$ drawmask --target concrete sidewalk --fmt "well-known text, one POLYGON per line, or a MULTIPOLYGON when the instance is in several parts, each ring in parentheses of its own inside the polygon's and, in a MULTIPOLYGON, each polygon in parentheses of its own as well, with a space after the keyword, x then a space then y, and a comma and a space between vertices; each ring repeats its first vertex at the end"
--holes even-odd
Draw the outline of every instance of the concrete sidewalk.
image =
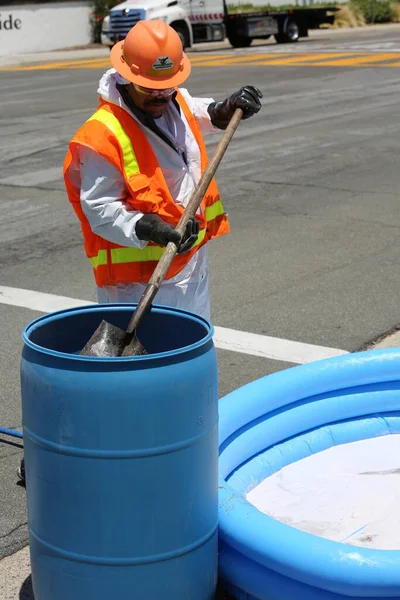
MULTIPOLYGON (((108 47, 90 45, 86 48, 69 48, 41 53, 20 54, 16 54, 5 56, 0 56, 0 68, 5 67, 42 64, 50 62, 87 60, 104 58, 108 57, 110 52, 108 47)), ((331 36, 347 35, 351 34, 355 37, 361 37, 372 32, 380 32, 389 31, 400 34, 400 23, 398 24, 391 24, 373 25, 359 28, 323 29, 311 30, 309 33, 309 39, 325 38, 331 36)), ((201 52, 218 51, 226 49, 234 50, 227 39, 223 42, 219 42, 199 44, 195 44, 188 50, 188 54, 201 52)), ((269 44, 267 45, 276 46, 275 41, 255 40, 253 46, 269 44)))
POLYGON ((28 546, 18 552, 0 561, 0 600, 34 600, 30 575, 31 571, 30 566, 29 548, 28 546))

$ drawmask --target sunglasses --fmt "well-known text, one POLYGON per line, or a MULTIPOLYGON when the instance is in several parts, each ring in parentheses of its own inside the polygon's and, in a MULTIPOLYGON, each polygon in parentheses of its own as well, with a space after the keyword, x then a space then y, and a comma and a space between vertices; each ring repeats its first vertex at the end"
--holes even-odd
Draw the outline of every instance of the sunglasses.
POLYGON ((143 95, 154 97, 162 98, 166 98, 171 96, 175 93, 176 89, 177 88, 160 89, 162 90, 148 88, 140 86, 135 84, 134 88, 135 86, 136 91, 143 95))

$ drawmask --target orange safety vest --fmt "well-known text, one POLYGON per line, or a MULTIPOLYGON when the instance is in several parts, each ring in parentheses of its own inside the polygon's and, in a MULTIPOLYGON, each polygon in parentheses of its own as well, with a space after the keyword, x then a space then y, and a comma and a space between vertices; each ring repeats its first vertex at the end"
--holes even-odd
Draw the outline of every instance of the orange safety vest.
MULTIPOLYGON (((93 267, 96 283, 99 287, 121 283, 148 282, 165 248, 150 242, 142 249, 121 246, 108 241, 93 233, 80 204, 80 189, 77 185, 78 178, 74 179, 72 171, 79 171, 79 145, 86 146, 105 158, 120 171, 124 178, 129 194, 125 200, 134 209, 144 213, 156 213, 164 220, 176 227, 183 213, 183 207, 175 203, 170 193, 160 167, 149 142, 138 124, 124 109, 101 99, 100 105, 94 114, 77 132, 70 143, 64 164, 64 179, 69 199, 80 221, 84 240, 85 251, 93 267)), ((230 227, 221 202, 215 180, 213 179, 202 201, 202 215, 195 215, 200 222, 200 229, 198 239, 194 247, 184 254, 175 256, 166 276, 168 280, 179 273, 190 260, 198 249, 213 238, 229 233, 230 227)), ((179 90, 177 99, 200 149, 201 170, 203 174, 208 162, 207 153, 199 126, 179 90)))

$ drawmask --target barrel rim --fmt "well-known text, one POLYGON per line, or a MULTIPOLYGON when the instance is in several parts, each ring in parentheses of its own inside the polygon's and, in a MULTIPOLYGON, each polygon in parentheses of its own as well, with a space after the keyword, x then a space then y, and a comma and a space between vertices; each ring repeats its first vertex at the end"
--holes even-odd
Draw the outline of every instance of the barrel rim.
POLYGON ((22 338, 24 345, 37 352, 57 358, 73 360, 84 362, 88 361, 92 362, 109 363, 127 363, 133 361, 147 362, 182 355, 196 350, 210 342, 214 335, 214 327, 212 323, 199 315, 185 310, 168 306, 155 304, 151 306, 151 311, 161 313, 177 313, 186 317, 203 325, 207 331, 205 337, 191 345, 164 352, 136 356, 118 357, 102 357, 84 356, 62 352, 43 347, 31 341, 29 336, 45 322, 49 322, 59 320, 64 316, 72 313, 82 313, 90 311, 95 312, 120 308, 125 309, 132 308, 132 312, 138 303, 107 303, 101 304, 81 305, 45 314, 33 320, 24 327, 22 334, 22 338))

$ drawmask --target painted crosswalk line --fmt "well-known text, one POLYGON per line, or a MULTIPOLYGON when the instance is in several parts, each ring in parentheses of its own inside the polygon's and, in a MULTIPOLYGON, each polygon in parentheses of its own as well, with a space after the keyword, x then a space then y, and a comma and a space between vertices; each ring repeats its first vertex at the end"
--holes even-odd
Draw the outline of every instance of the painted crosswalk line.
MULTIPOLYGON (((304 364, 336 356, 347 354, 345 350, 277 338, 218 326, 214 326, 214 345, 219 349, 268 359, 296 364, 304 364)), ((37 312, 47 313, 80 306, 90 305, 94 303, 87 300, 72 298, 36 291, 4 286, 0 286, 0 305, 6 305, 28 309, 37 312)))
MULTIPOLYGON (((299 50, 288 50, 283 52, 275 51, 261 52, 256 49, 249 51, 230 51, 223 53, 197 53, 190 58, 193 69, 201 67, 216 68, 235 66, 258 66, 263 67, 267 66, 274 67, 292 66, 305 67, 373 67, 389 67, 398 68, 400 64, 400 51, 379 51, 375 50, 355 51, 347 50, 343 51, 303 52, 299 50)), ((112 66, 108 57, 64 61, 50 62, 42 64, 37 64, 3 67, 0 70, 5 72, 59 70, 82 69, 107 69, 112 66)))

